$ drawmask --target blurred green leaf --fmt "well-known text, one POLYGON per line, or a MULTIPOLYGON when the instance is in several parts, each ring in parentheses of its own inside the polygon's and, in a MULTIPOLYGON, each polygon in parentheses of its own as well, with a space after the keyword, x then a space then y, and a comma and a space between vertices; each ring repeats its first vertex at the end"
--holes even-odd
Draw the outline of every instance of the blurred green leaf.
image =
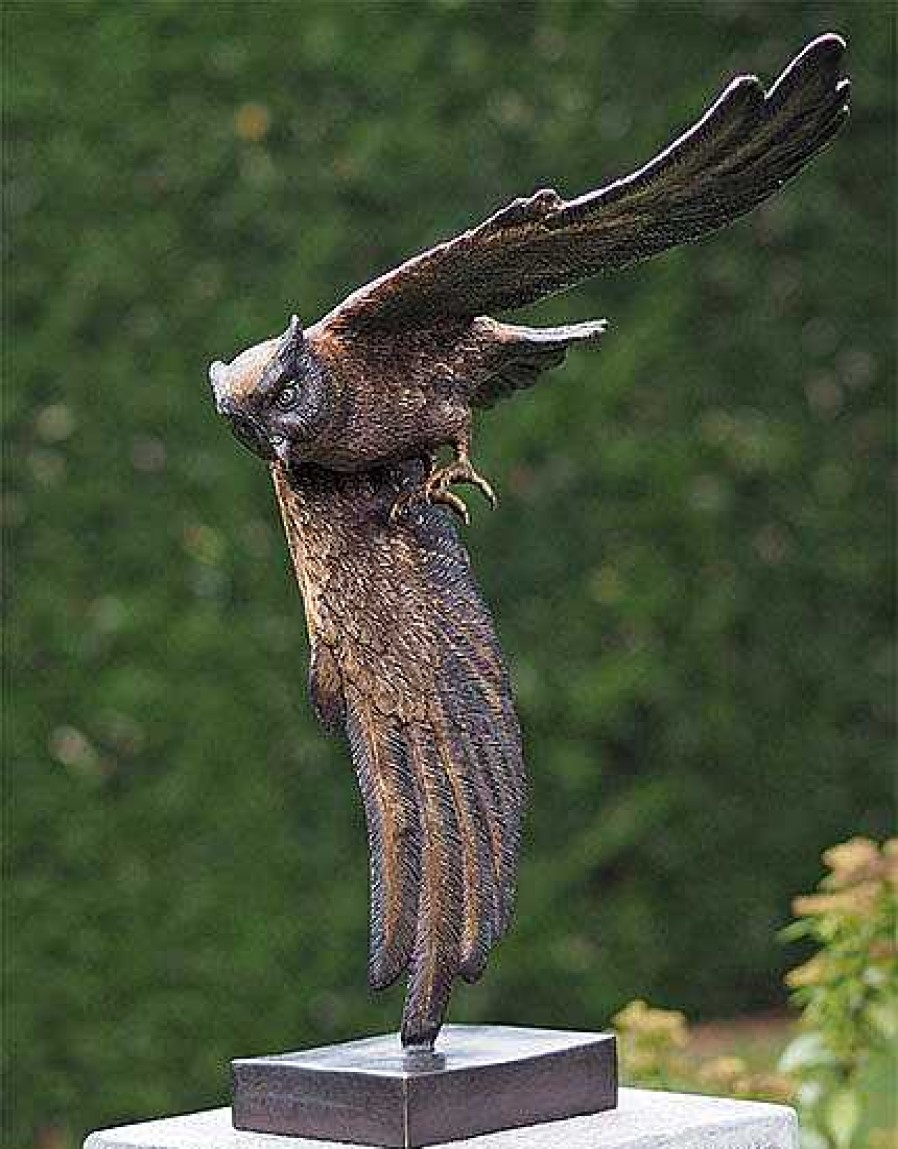
POLYGON ((802 1033, 791 1041, 781 1056, 778 1067, 784 1073, 795 1073, 806 1069, 830 1066, 838 1064, 838 1059, 826 1045, 821 1035, 815 1032, 802 1033))
POLYGON ((861 1105, 856 1090, 846 1087, 835 1092, 829 1097, 826 1107, 826 1120, 828 1128, 832 1135, 837 1149, 850 1149, 860 1121, 861 1113, 861 1105))

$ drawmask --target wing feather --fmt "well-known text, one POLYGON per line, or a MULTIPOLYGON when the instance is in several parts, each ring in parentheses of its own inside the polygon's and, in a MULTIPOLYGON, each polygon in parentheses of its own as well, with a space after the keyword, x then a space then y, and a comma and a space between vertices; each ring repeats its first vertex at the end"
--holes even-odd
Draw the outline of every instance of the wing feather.
POLYGON ((469 560, 445 511, 425 506, 393 524, 388 514, 400 489, 424 476, 422 460, 350 476, 308 467, 286 474, 277 464, 272 471, 295 567, 304 598, 312 643, 312 695, 328 726, 345 729, 363 798, 371 859, 371 985, 383 988, 407 970, 409 981, 401 1034, 406 1045, 432 1044, 442 1023, 455 977, 476 980, 484 970, 491 947, 507 930, 511 916, 524 796, 524 763, 508 676, 488 611, 473 580, 469 560))
POLYGON ((354 698, 348 708, 346 731, 363 801, 371 850, 371 951, 369 967, 369 981, 373 988, 383 988, 393 983, 407 967, 414 949, 420 878, 419 868, 422 836, 416 787, 410 774, 403 735, 394 723, 380 723, 362 698, 354 698))
POLYGON ((445 768, 435 734, 417 724, 409 732, 410 759, 419 790, 424 840, 421 861, 421 903, 401 1031, 404 1046, 432 1045, 444 1017, 453 980, 460 968, 462 924, 465 911, 462 858, 463 845, 450 774, 445 768))
POLYGON ((458 733, 444 713, 436 711, 433 723, 442 768, 452 786, 452 800, 456 811, 461 849, 464 911, 462 935, 460 941, 458 964, 460 974, 468 980, 476 980, 484 969, 492 942, 498 931, 498 878, 491 852, 492 841, 489 829, 489 809, 483 807, 476 783, 477 772, 471 770, 470 764, 483 757, 468 753, 458 733))
POLYGON ((640 169, 604 187, 566 202, 551 188, 517 200, 472 229, 413 258, 351 295, 323 321, 337 328, 401 328, 521 307, 596 275, 607 273, 708 235, 760 204, 790 179, 837 133, 848 114, 849 82, 838 75, 846 43, 830 33, 810 42, 767 92, 754 75, 735 78, 698 122, 640 169))

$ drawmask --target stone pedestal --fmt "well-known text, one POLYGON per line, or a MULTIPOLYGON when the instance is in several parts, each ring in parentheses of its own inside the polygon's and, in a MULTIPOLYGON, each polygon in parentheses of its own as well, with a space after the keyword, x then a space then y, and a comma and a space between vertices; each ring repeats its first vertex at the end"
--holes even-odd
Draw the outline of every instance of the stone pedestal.
MULTIPOLYGON (((494 1133, 448 1143, 448 1149, 798 1149, 797 1117, 791 1109, 778 1105, 633 1089, 620 1089, 618 1107, 607 1112, 494 1133)), ((342 1149, 338 1142, 237 1131, 232 1127, 230 1107, 153 1121, 92 1133, 83 1149, 342 1149)))

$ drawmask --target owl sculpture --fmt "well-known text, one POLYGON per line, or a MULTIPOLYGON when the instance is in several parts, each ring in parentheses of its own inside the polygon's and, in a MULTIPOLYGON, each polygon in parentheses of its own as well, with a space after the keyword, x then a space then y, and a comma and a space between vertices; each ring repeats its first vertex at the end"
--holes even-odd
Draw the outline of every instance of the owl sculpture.
POLYGON ((479 593, 454 519, 468 520, 467 507, 453 487, 470 484, 494 504, 493 489, 471 461, 472 414, 534 384, 576 345, 596 346, 605 330, 604 320, 544 328, 513 325, 494 316, 702 237, 732 222, 777 191, 837 134, 848 113, 849 81, 839 77, 844 40, 825 34, 808 45, 767 91, 754 75, 735 78, 697 123, 636 172, 572 200, 546 189, 516 200, 473 229, 426 251, 363 287, 309 328, 294 317, 284 332, 209 370, 216 407, 239 440, 270 467, 309 628, 311 701, 324 727, 347 737, 364 804, 371 863, 370 984, 377 989, 409 977, 400 1037, 405 1048, 433 1048, 456 977, 472 982, 482 975, 491 950, 511 925, 526 782, 520 730, 507 671, 488 610, 479 593))

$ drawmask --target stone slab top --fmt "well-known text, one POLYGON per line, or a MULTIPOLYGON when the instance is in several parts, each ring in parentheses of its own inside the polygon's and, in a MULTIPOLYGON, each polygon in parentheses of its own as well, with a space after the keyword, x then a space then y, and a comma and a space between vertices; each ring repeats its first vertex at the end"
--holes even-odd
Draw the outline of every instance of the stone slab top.
POLYGON ((398 1034, 386 1034, 291 1052, 235 1059, 234 1064, 307 1066, 316 1069, 350 1070, 355 1073, 374 1076, 403 1077, 419 1076, 428 1072, 451 1073, 456 1070, 466 1071, 480 1066, 525 1061, 532 1056, 565 1052, 569 1049, 612 1040, 609 1033, 515 1027, 511 1026, 446 1024, 441 1029, 437 1053, 422 1054, 419 1066, 402 1047, 398 1034))
MULTIPOLYGON (((697 1095, 621 1088, 617 1110, 489 1134, 447 1143, 453 1149, 798 1149, 798 1126, 794 1111, 786 1106, 697 1095)), ((94 1132, 88 1137, 83 1149, 345 1149, 343 1143, 238 1131, 231 1125, 231 1109, 227 1107, 94 1132)))

